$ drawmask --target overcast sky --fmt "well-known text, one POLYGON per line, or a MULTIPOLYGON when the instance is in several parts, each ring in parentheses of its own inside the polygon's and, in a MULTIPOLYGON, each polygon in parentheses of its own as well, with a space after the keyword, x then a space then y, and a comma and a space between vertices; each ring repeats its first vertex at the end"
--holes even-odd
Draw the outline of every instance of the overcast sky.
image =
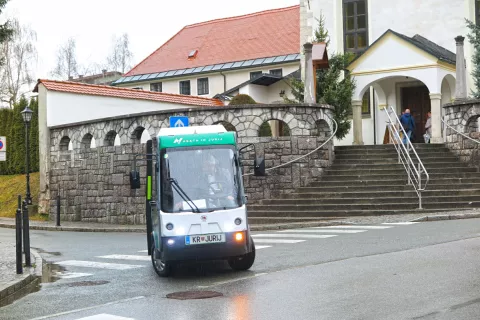
POLYGON ((239 1, 225 0, 119 0, 84 0, 80 1, 66 0, 10 0, 6 7, 5 16, 18 18, 20 23, 28 25, 37 32, 38 63, 35 78, 50 78, 50 72, 55 66, 57 48, 70 37, 74 37, 77 42, 77 59, 79 64, 100 63, 105 60, 110 48, 112 35, 120 35, 125 32, 129 34, 135 63, 139 62, 179 31, 184 25, 220 18, 245 14, 269 9, 285 7, 298 4, 300 0, 243 0, 239 1))

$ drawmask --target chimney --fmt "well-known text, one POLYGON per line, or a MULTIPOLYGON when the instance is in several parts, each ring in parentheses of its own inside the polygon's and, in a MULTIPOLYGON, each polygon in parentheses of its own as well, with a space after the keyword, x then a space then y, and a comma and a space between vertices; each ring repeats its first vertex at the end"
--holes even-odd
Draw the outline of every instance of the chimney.
POLYGON ((78 76, 81 80, 83 77, 83 75, 78 75, 78 76))
POLYGON ((311 43, 304 44, 305 66, 305 74, 304 97, 304 102, 307 103, 312 103, 312 104, 316 103, 316 97, 314 97, 314 78, 313 69, 312 52, 313 44, 311 43))
POLYGON ((466 77, 466 67, 464 53, 464 36, 458 36, 455 38, 456 44, 456 81, 455 100, 464 100, 467 98, 466 77))
POLYGON ((68 76, 68 80, 70 81, 73 80, 73 76, 68 76))
POLYGON ((106 77, 107 71, 107 69, 102 69, 103 76, 106 77))

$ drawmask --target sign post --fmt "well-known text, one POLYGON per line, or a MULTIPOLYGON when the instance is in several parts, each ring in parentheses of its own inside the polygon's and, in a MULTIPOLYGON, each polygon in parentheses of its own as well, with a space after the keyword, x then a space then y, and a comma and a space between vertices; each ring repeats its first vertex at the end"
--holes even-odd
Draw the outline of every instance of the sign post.
POLYGON ((6 155, 7 145, 7 141, 5 136, 0 136, 0 161, 6 161, 6 155))
POLYGON ((171 128, 184 127, 188 127, 189 125, 189 118, 186 116, 172 116, 169 118, 170 122, 170 126, 171 128))

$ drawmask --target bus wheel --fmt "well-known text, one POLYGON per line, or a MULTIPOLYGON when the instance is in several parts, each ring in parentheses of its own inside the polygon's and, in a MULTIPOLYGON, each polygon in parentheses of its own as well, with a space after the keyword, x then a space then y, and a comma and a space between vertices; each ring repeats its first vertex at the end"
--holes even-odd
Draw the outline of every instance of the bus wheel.
POLYGON ((254 262, 255 258, 255 246, 256 245, 252 244, 252 250, 251 252, 239 257, 232 258, 228 260, 228 263, 232 269, 240 271, 244 271, 250 269, 254 262))
POLYGON ((167 277, 170 275, 171 267, 170 263, 166 262, 160 260, 155 258, 156 253, 155 255, 156 250, 154 245, 152 245, 151 258, 153 267, 156 273, 161 277, 167 277))

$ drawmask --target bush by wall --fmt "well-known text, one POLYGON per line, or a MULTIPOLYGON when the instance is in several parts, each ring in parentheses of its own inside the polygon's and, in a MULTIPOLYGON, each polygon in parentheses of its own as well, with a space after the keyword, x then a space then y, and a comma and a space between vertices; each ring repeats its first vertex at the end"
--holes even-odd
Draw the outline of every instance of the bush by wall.
POLYGON ((238 94, 233 98, 229 104, 230 105, 237 105, 248 104, 246 105, 252 104, 256 104, 256 102, 253 98, 248 95, 244 94, 238 94))
POLYGON ((36 98, 32 98, 30 102, 26 99, 22 97, 19 102, 15 104, 13 109, 5 108, 0 109, 0 136, 6 136, 7 140, 7 161, 0 162, 0 175, 25 174, 25 128, 21 113, 27 105, 32 109, 33 113, 29 131, 30 159, 30 172, 37 172, 39 169, 39 147, 38 124, 38 103, 36 98))

